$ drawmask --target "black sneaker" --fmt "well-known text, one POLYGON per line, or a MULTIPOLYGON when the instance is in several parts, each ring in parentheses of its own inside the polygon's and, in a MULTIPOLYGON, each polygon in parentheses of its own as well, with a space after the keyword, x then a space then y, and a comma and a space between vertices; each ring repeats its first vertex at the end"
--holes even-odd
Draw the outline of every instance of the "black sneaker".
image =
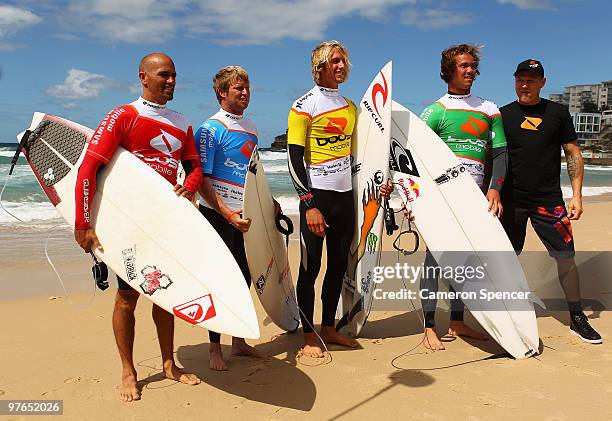
POLYGON ((593 329, 589 323, 586 315, 582 312, 578 313, 570 313, 570 332, 581 338, 582 341, 593 344, 600 344, 603 342, 601 336, 593 329))

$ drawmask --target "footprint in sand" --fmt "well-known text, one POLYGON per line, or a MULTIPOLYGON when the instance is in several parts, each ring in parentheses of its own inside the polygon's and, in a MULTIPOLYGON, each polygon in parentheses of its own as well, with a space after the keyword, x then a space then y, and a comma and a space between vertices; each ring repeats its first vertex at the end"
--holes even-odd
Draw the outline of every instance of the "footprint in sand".
POLYGON ((476 401, 486 406, 499 407, 499 408, 516 409, 517 406, 509 404, 503 401, 504 398, 496 395, 486 393, 488 394, 481 394, 480 396, 476 397, 476 401))

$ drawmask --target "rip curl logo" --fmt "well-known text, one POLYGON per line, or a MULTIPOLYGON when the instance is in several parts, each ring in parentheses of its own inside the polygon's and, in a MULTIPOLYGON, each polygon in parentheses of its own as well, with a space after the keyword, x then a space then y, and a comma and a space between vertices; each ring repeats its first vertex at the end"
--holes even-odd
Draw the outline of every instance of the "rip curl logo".
POLYGON ((520 127, 524 129, 528 130, 539 131, 538 127, 539 127, 543 120, 541 118, 533 117, 525 117, 525 120, 522 122, 520 127))
POLYGON ((212 296, 209 294, 185 303, 174 307, 173 310, 174 315, 192 324, 198 324, 203 322, 216 316, 216 312, 212 296))
POLYGON ((467 133, 476 137, 480 137, 487 131, 489 127, 487 123, 481 120, 475 118, 471 116, 469 116, 467 121, 461 126, 461 130, 467 133))
POLYGON ((179 139, 164 131, 160 129, 161 134, 150 140, 150 146, 166 155, 171 155, 182 147, 182 143, 179 139))
POLYGON ((375 84, 372 90, 372 102, 377 113, 380 117, 380 113, 377 107, 376 95, 381 94, 383 101, 383 107, 386 103, 388 95, 388 87, 386 79, 383 73, 379 72, 383 80, 384 87, 379 83, 375 84))
POLYGON ((157 290, 163 289, 167 289, 173 282, 167 275, 163 273, 153 265, 147 265, 140 271, 144 277, 144 282, 140 284, 140 286, 143 292, 151 297, 157 290))

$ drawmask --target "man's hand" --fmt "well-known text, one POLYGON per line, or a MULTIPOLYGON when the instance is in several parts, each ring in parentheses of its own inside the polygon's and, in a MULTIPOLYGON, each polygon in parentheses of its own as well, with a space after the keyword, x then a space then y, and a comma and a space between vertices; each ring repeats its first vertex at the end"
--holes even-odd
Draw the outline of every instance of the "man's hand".
POLYGON ((186 188, 180 184, 176 184, 173 189, 177 196, 181 196, 191 201, 191 200, 193 196, 193 192, 190 191, 186 188))
POLYGON ((387 200, 390 199, 390 196, 394 189, 393 182, 391 179, 388 179, 386 184, 382 185, 380 188, 380 193, 383 197, 387 199, 387 200))
POLYGON ((570 201, 567 208, 568 210, 568 218, 571 220, 579 220, 583 212, 582 199, 582 198, 578 196, 574 196, 570 201))
POLYGON ((237 229, 243 233, 247 232, 250 229, 251 219, 244 219, 241 217, 242 209, 238 211, 232 212, 228 218, 229 223, 237 229))
POLYGON ((275 209, 275 217, 282 213, 282 209, 280 205, 276 200, 277 199, 273 199, 273 201, 275 209))
POLYGON ((325 228, 328 227, 322 214, 317 208, 313 208, 306 210, 306 219, 307 225, 310 231, 317 236, 321 237, 325 237, 325 228))
POLYGON ((488 211, 492 213, 496 217, 501 217, 503 213, 503 208, 501 202, 500 195, 498 191, 494 189, 489 189, 486 195, 486 199, 488 200, 488 211))
POLYGON ((414 221, 415 219, 414 215, 412 214, 412 210, 406 208, 405 204, 402 204, 402 209, 401 209, 403 212, 404 218, 408 219, 410 221, 414 221))
POLYGON ((74 234, 75 239, 81 248, 83 248, 86 253, 92 252, 92 247, 101 251, 102 252, 104 251, 95 232, 93 228, 87 229, 75 229, 74 234))

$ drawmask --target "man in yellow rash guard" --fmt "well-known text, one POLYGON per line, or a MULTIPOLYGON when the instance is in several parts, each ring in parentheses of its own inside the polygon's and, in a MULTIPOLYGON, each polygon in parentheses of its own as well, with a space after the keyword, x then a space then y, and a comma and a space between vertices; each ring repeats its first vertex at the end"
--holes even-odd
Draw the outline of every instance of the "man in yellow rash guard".
MULTIPOLYGON (((360 346, 355 340, 340 334, 335 328, 335 315, 341 291, 343 277, 346 270, 355 221, 351 177, 351 141, 356 121, 356 106, 352 101, 339 94, 338 85, 345 81, 351 68, 347 49, 336 40, 320 43, 312 52, 311 59, 313 79, 316 85, 293 104, 288 117, 288 156, 290 173, 300 200, 300 222, 301 262, 297 285, 297 297, 300 308, 305 343, 302 352, 311 357, 323 357, 321 346, 313 329, 314 295, 314 284, 320 269, 323 239, 327 240, 327 266, 322 288, 323 311, 320 336, 323 341, 353 348, 360 346)), ((392 192, 392 186, 383 186, 380 193, 387 197, 392 192)))

